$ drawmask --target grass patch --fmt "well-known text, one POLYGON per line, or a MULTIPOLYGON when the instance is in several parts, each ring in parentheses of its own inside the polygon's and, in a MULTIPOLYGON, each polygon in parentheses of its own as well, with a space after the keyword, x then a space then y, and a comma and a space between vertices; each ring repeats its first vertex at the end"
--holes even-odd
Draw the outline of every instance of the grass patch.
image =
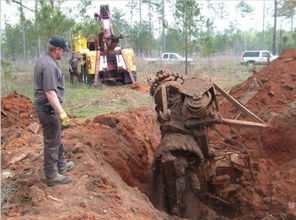
MULTIPOLYGON (((146 105, 149 105, 149 95, 118 85, 109 86, 103 85, 96 87, 94 87, 76 82, 73 85, 66 81, 65 88, 65 102, 62 104, 66 112, 79 118, 90 117, 97 115, 113 112, 123 111, 146 105)), ((10 92, 15 91, 19 94, 25 95, 33 100, 33 75, 29 72, 22 73, 15 73, 9 78, 2 79, 2 86, 1 95, 4 96, 10 92)))
POLYGON ((106 86, 105 85, 94 88, 83 84, 79 85, 68 85, 67 92, 66 100, 64 104, 65 110, 69 113, 78 117, 91 117, 97 115, 106 114, 112 112, 118 112, 127 110, 142 106, 149 104, 148 97, 149 99, 149 95, 124 87, 120 85, 106 86))
POLYGON ((120 103, 119 104, 110 102, 112 103, 108 104, 109 105, 91 104, 90 104, 84 107, 79 108, 71 110, 71 114, 76 116, 77 117, 84 117, 82 118, 88 117, 92 117, 96 115, 100 115, 105 114, 112 112, 118 112, 123 111, 134 108, 134 107, 129 105, 125 103, 124 104, 120 103))
POLYGON ((10 92, 15 91, 19 94, 25 95, 26 96, 32 99, 34 94, 33 87, 33 73, 31 72, 15 72, 17 73, 13 73, 8 77, 6 77, 2 75, 1 82, 1 97, 6 95, 10 92))
MULTIPOLYGON (((77 82, 70 84, 67 79, 68 75, 67 70, 64 71, 66 77, 65 92, 65 102, 62 104, 66 111, 66 112, 79 118, 92 117, 96 115, 105 114, 112 112, 119 112, 143 106, 153 106, 154 102, 148 93, 141 92, 124 87, 119 84, 109 85, 103 85, 96 87, 92 87, 85 84, 81 84, 77 82)), ((216 57, 211 60, 212 64, 209 69, 208 60, 206 59, 196 59, 195 65, 188 69, 189 76, 196 73, 200 73, 212 78, 215 82, 225 88, 231 87, 247 79, 252 73, 249 72, 245 66, 240 65, 238 57, 216 57)), ((33 99, 33 69, 32 71, 22 72, 15 72, 9 75, 9 76, 2 74, 2 83, 1 96, 6 96, 10 91, 15 91, 28 97, 33 99)), ((137 67, 138 81, 142 84, 147 82, 147 77, 151 76, 154 77, 156 72, 162 69, 165 69, 172 72, 184 73, 184 66, 169 66, 171 65, 162 66, 158 64, 149 64, 143 60, 139 59, 137 63, 137 67)))

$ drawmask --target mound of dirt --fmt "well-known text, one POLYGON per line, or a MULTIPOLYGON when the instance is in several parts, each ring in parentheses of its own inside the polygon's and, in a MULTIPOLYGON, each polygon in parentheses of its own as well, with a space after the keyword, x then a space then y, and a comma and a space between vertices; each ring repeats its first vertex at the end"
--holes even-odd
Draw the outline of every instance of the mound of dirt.
MULTIPOLYGON (((159 126, 156 121, 156 115, 152 109, 144 107, 128 111, 97 116, 82 122, 72 121, 72 125, 64 131, 64 145, 67 152, 67 158, 75 161, 75 168, 69 173, 73 178, 72 183, 51 187, 45 185, 43 169, 43 139, 31 100, 14 92, 1 99, 2 136, 1 173, 2 219, 31 219, 35 218, 46 219, 167 219, 173 218, 155 209, 144 194, 154 154, 160 138, 159 126)), ((230 129, 219 126, 224 134, 241 142, 248 148, 251 156, 251 166, 255 180, 249 179, 241 183, 241 189, 236 192, 239 208, 235 214, 228 215, 233 219, 295 219, 296 195, 295 183, 296 179, 296 137, 296 92, 296 49, 288 49, 283 52, 280 57, 258 72, 241 84, 233 88, 230 93, 255 113, 270 124, 270 128, 263 129, 239 128, 230 129)), ((231 118, 250 119, 221 98, 220 102, 220 111, 223 116, 231 118)), ((214 133, 210 133, 210 141, 212 145, 236 148, 214 133)), ((141 86, 133 88, 144 92, 141 86)))
POLYGON ((23 128, 30 125, 31 124, 36 121, 36 118, 34 108, 32 104, 32 102, 29 98, 22 95, 15 93, 17 92, 13 92, 11 93, 10 93, 5 97, 1 99, 1 127, 3 128, 7 128, 12 126, 17 127, 23 128))
POLYGON ((165 219, 167 215, 155 209, 145 195, 137 189, 144 191, 153 157, 159 138, 159 132, 153 111, 148 108, 142 108, 131 111, 110 114, 96 117, 92 120, 81 122, 74 121, 69 128, 64 130, 64 145, 67 152, 67 158, 75 161, 75 168, 70 173, 73 179, 70 184, 51 187, 46 187, 43 170, 43 144, 42 129, 36 129, 38 119, 34 115, 34 108, 29 98, 13 93, 1 99, 3 108, 2 115, 3 126, 2 131, 2 152, 1 191, 2 219, 38 218, 43 219, 165 219))
MULTIPOLYGON (((286 49, 276 60, 272 62, 265 68, 260 71, 254 71, 254 75, 249 78, 244 82, 231 89, 230 94, 248 107, 252 111, 268 123, 271 127, 263 129, 245 128, 241 127, 233 129, 227 129, 223 126, 218 127, 228 136, 239 140, 247 146, 251 155, 255 177, 255 181, 248 183, 246 187, 240 192, 243 203, 241 210, 243 217, 237 219, 246 219, 261 218, 270 214, 274 216, 278 219, 286 215, 289 211, 291 204, 296 204, 295 172, 296 168, 296 74, 295 70, 296 66, 296 49, 286 49)), ((224 117, 251 120, 249 117, 237 110, 229 103, 222 99, 220 101, 220 112, 224 117)), ((217 145, 225 140, 212 133, 211 140, 217 145)))
POLYGON ((141 191, 145 191, 145 185, 147 182, 151 164, 154 156, 154 152, 159 142, 160 136, 159 128, 155 119, 156 117, 153 110, 147 107, 142 107, 135 110, 115 113, 105 115, 97 116, 92 120, 88 120, 80 124, 73 126, 65 131, 65 136, 64 140, 66 146, 71 146, 74 152, 83 150, 84 146, 88 146, 98 155, 110 164, 119 174, 128 185, 133 186, 137 186, 141 191))
MULTIPOLYGON (((296 157, 296 131, 295 127, 296 121, 296 74, 295 70, 296 64, 296 49, 286 49, 278 58, 261 71, 257 72, 251 77, 241 84, 234 87, 230 92, 230 94, 239 100, 255 113, 258 115, 270 125, 270 129, 262 129, 261 136, 262 146, 270 158, 274 159, 274 162, 280 164, 296 157)), ((231 104, 225 103, 220 109, 223 115, 230 117, 237 116, 239 113, 231 104)), ((256 134, 248 129, 246 130, 241 130, 249 137, 256 134)), ((246 118, 243 113, 241 118, 246 118)))
MULTIPOLYGON (((1 99, 1 131, 2 150, 6 150, 10 152, 10 157, 20 155, 19 148, 20 148, 28 144, 33 148, 37 145, 36 140, 37 141, 41 138, 37 135, 35 135, 39 130, 40 127, 38 123, 35 112, 34 107, 30 99, 22 95, 12 92, 5 97, 1 99)), ((2 169, 5 162, 5 157, 2 153, 2 169)))
MULTIPOLYGON (((257 93, 247 104, 248 107, 253 109, 256 113, 267 119, 269 118, 265 114, 272 112, 279 112, 284 111, 290 108, 290 103, 294 101, 296 97, 295 93, 296 87, 296 70, 295 72, 296 60, 295 49, 286 49, 277 59, 272 62, 265 68, 258 72, 256 71, 254 75, 250 77, 244 82, 232 88, 230 94, 235 97, 239 100, 243 102, 252 97, 247 97, 253 95, 255 90, 257 93)), ((227 108, 223 107, 227 111, 231 110, 226 104, 227 108)))
POLYGON ((148 84, 144 84, 134 83, 132 84, 126 85, 126 87, 134 90, 139 91, 143 93, 148 93, 150 89, 150 86, 148 84))

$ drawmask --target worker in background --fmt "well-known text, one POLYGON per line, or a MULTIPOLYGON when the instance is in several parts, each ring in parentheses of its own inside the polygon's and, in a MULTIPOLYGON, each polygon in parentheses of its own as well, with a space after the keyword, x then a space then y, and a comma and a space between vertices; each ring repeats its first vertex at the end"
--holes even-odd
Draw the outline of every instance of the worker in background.
POLYGON ((85 60, 81 54, 77 54, 78 60, 77 73, 80 77, 80 82, 86 82, 85 64, 85 60))
POLYGON ((70 50, 64 37, 57 35, 52 37, 48 45, 48 49, 46 53, 39 57, 36 63, 34 71, 34 100, 38 117, 43 128, 44 144, 44 169, 47 185, 52 186, 56 184, 64 184, 71 181, 71 177, 63 175, 66 172, 70 170, 74 167, 74 163, 71 161, 67 162, 65 158, 65 154, 62 142, 62 133, 61 128, 69 125, 70 121, 61 104, 64 100, 64 76, 61 72, 59 64, 57 61, 62 59, 65 51, 69 52, 70 50))
POLYGON ((69 67, 70 79, 70 83, 74 84, 74 76, 76 76, 80 83, 82 81, 81 76, 81 72, 78 72, 78 71, 77 67, 78 69, 79 60, 80 60, 77 53, 73 51, 72 56, 69 60, 69 67))

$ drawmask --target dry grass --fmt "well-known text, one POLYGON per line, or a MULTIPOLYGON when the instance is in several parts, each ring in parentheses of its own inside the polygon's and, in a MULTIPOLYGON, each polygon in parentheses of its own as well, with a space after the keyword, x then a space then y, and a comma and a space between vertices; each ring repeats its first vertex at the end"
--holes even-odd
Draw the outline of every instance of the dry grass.
MULTIPOLYGON (((144 93, 124 87, 118 84, 110 86, 105 85, 94 88, 84 84, 75 83, 74 85, 70 84, 68 79, 69 75, 67 71, 67 65, 63 62, 63 71, 66 77, 66 94, 64 106, 67 112, 78 117, 88 117, 100 114, 105 114, 110 112, 127 110, 145 105, 153 106, 153 102, 148 93, 144 93)), ((209 68, 207 59, 195 58, 195 65, 188 69, 189 75, 199 73, 210 77, 217 83, 224 87, 229 87, 241 82, 251 75, 250 74, 245 66, 240 66, 238 57, 212 57, 210 68, 209 68)), ((14 90, 18 93, 33 98, 33 69, 23 72, 13 72, 9 78, 2 78, 2 83, 1 96, 5 95, 9 92, 14 90)), ((138 82, 141 84, 147 84, 147 77, 154 77, 156 72, 162 69, 173 72, 184 74, 184 65, 172 65, 148 64, 145 60, 137 58, 137 70, 138 82)))
MULTIPOLYGON (((194 65, 188 67, 188 75, 201 74, 212 78, 216 82, 222 86, 227 87, 235 85, 243 81, 251 75, 246 66, 240 65, 240 57, 234 56, 219 56, 213 57, 210 60, 206 58, 194 57, 194 65)), ((162 69, 172 72, 177 72, 181 74, 185 75, 185 65, 171 65, 151 64, 143 59, 139 58, 137 60, 137 64, 139 79, 140 82, 147 82, 147 77, 154 77, 157 72, 162 69)))

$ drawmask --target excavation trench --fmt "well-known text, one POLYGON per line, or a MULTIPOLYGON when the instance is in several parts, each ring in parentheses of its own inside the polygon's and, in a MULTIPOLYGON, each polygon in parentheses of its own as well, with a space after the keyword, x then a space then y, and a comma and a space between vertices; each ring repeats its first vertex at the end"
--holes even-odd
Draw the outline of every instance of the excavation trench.
MULTIPOLYGON (((75 169, 70 174, 73 178, 72 187, 67 185, 62 191, 68 190, 69 202, 73 205, 79 200, 87 200, 90 207, 102 203, 102 207, 108 205, 114 209, 113 218, 131 218, 125 216, 125 210, 138 204, 142 208, 136 208, 137 212, 135 218, 142 218, 146 215, 148 219, 159 217, 157 212, 141 193, 131 192, 124 183, 130 186, 137 188, 143 193, 147 193, 147 184, 155 150, 160 140, 160 132, 154 111, 148 107, 143 107, 134 110, 98 116, 82 122, 73 121, 70 127, 63 130, 64 135, 63 142, 67 158, 75 162, 75 169), (80 190, 80 198, 71 198, 76 192, 69 192, 77 188, 78 183, 80 190), (100 199, 102 192, 106 198, 100 199), (97 200, 93 200, 93 194, 97 196, 97 200), (122 205, 125 197, 127 198, 126 202, 122 205), (119 175, 123 181, 119 180, 119 175)), ((10 216, 15 212, 20 213, 33 212, 37 209, 41 216, 47 212, 35 206, 43 201, 52 209, 56 210, 48 201, 47 196, 51 189, 44 186, 42 147, 42 130, 39 125, 31 100, 24 96, 12 92, 1 100, 2 107, 1 111, 2 121, 2 170, 12 171, 13 175, 6 180, 2 180, 3 189, 9 187, 13 182, 13 186, 22 188, 15 193, 3 192, 4 214, 10 216), (29 199, 26 205, 20 203, 24 197, 29 199), (16 210, 10 210, 11 203, 15 206, 16 210), (35 202, 36 195, 39 202, 35 202), (36 194, 36 187, 39 194, 36 194)), ((77 216, 84 217, 80 207, 76 207, 77 216)), ((100 219, 99 212, 93 215, 100 219)), ((83 202, 82 209, 85 206, 83 202)))
MULTIPOLYGON (((260 218, 270 215, 278 217, 292 213, 296 198, 294 182, 295 182, 296 156, 295 152, 296 134, 295 100, 296 80, 295 70, 296 62, 296 49, 287 49, 274 61, 260 71, 254 70, 254 74, 244 82, 231 89, 230 94, 244 104, 252 111, 268 123, 270 127, 266 129, 256 129, 240 127, 233 130, 226 127, 220 127, 221 131, 228 137, 239 138, 248 148, 251 158, 251 164, 254 174, 254 179, 246 179, 241 184, 239 189, 231 199, 237 206, 237 213, 228 217, 241 219, 260 218)), ((93 140, 88 143, 91 147, 98 150, 105 160, 109 162, 127 184, 131 186, 137 186, 142 192, 147 193, 147 184, 155 150, 160 140, 159 126, 156 121, 156 116, 153 110, 148 108, 144 108, 131 111, 96 117, 92 122, 84 122, 103 131, 93 140)), ((220 112, 224 117, 233 118, 238 117, 244 120, 251 120, 241 113, 230 104, 220 99, 220 112)), ((213 146, 219 145, 226 140, 210 131, 210 141, 213 146)))
POLYGON ((132 111, 127 111, 123 113, 116 113, 99 116, 97 116, 92 120, 88 120, 71 128, 66 130, 64 139, 65 145, 71 146, 72 150, 72 154, 76 152, 80 152, 85 146, 89 146, 89 150, 94 156, 102 158, 113 167, 127 184, 134 187, 138 187, 141 192, 146 192, 146 185, 148 181, 149 174, 155 151, 160 139, 160 134, 159 127, 156 121, 156 117, 154 112, 151 108, 143 107, 132 111))
MULTIPOLYGON (((219 128, 226 136, 238 138, 250 149, 255 179, 242 182, 240 187, 235 196, 238 212, 232 219, 261 219, 272 214, 276 218, 296 216, 296 190, 295 186, 296 176, 296 144, 296 106, 295 102, 296 80, 295 68, 296 64, 296 49, 288 49, 278 58, 261 71, 254 71, 254 75, 231 90, 230 94, 242 102, 257 115, 270 124, 270 128, 260 130, 247 128, 236 128, 235 133, 227 128, 219 128)), ((124 215, 118 216, 122 207, 129 207, 136 204, 132 200, 134 193, 121 184, 115 176, 119 174, 124 182, 130 186, 137 187, 142 193, 147 193, 147 185, 155 151, 159 143, 160 133, 154 110, 147 107, 100 116, 81 122, 73 121, 72 126, 64 130, 64 142, 68 158, 74 160, 77 165, 71 174, 75 181, 71 184, 60 190, 61 195, 66 191, 72 200, 64 202, 76 208, 79 213, 83 210, 91 210, 101 217, 101 212, 96 211, 95 205, 107 203, 114 207, 113 218, 133 219, 124 215), (73 186, 80 185, 80 197, 76 197, 73 186), (79 205, 76 201, 83 198, 90 207, 85 208, 85 204, 79 205), (95 198, 91 193, 92 188, 97 186, 95 198), (106 169, 106 162, 117 172, 106 169), (102 198, 99 193, 105 193, 102 198), (125 191, 124 195, 118 191, 125 191)), ((41 194, 53 194, 55 191, 45 187, 42 171, 42 134, 30 99, 21 95, 13 93, 1 99, 2 138, 1 164, 3 170, 11 170, 16 175, 7 180, 19 184, 21 190, 6 196, 6 204, 11 203, 7 209, 3 209, 3 213, 9 214, 15 212, 33 216, 38 210, 39 216, 47 216, 49 208, 53 213, 61 207, 56 208, 51 199, 39 199, 35 204, 32 195, 32 187, 39 187, 41 194), (23 173, 29 173, 30 177, 35 176, 37 180, 30 179, 25 181, 23 173), (32 201, 19 203, 28 199, 28 195, 32 197, 32 201), (37 204, 42 204, 39 209, 37 204)), ((240 119, 249 119, 224 100, 220 100, 220 113, 225 117, 234 118, 239 115, 240 119)), ((137 194, 138 203, 145 204, 146 209, 138 212, 142 219, 151 219, 158 215, 156 210, 137 194), (151 213, 156 213, 154 217, 151 213)), ((224 140, 216 134, 210 132, 210 140, 213 145, 221 144, 224 140)), ((69 211, 65 205, 63 211, 64 215, 68 216, 69 211)), ((135 215, 136 211, 131 211, 131 216, 135 215)))
MULTIPOLYGON (((81 158, 81 153, 88 149, 87 153, 94 155, 93 159, 100 157, 110 164, 120 175, 125 182, 129 185, 138 187, 141 191, 145 191, 145 187, 147 183, 151 165, 154 155, 155 150, 160 140, 160 133, 155 114, 151 108, 147 107, 143 107, 130 111, 97 116, 91 120, 87 120, 83 122, 73 122, 70 128, 65 129, 63 141, 65 146, 68 150, 68 157, 81 158)), ((34 145, 33 133, 28 132, 29 127, 38 123, 34 109, 30 99, 24 96, 15 93, 11 93, 2 100, 2 107, 1 111, 3 132, 2 139, 5 144, 5 150, 12 150, 27 144, 34 145)), ((3 165, 5 166, 6 158, 4 157, 3 165)))

